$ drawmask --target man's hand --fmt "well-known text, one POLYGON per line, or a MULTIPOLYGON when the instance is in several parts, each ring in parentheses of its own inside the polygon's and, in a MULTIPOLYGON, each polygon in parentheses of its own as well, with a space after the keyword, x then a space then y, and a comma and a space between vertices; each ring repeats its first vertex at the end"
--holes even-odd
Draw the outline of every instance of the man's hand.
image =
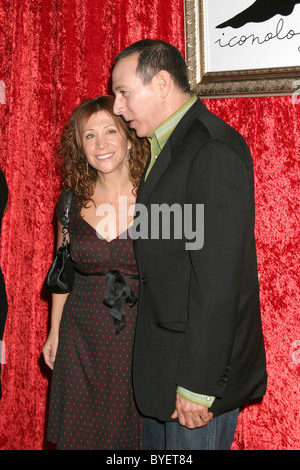
POLYGON ((176 404, 176 408, 174 412, 171 417, 173 419, 177 418, 180 424, 190 429, 195 429, 207 425, 213 417, 213 413, 209 412, 209 408, 199 405, 189 401, 177 394, 176 404))

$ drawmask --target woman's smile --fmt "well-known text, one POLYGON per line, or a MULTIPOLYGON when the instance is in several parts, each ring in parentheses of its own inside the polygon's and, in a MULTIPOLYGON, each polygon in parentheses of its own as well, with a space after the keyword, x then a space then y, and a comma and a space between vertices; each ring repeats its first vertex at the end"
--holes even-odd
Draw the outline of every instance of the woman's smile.
POLYGON ((96 157, 98 160, 102 160, 110 158, 114 155, 114 152, 112 152, 107 154, 101 155, 96 155, 96 157))

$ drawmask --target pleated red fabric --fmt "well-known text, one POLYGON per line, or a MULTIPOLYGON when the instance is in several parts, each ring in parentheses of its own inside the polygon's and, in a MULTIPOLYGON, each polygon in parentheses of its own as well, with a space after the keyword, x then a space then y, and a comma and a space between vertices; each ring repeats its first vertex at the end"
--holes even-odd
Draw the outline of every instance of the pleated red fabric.
MULTIPOLYGON (((60 173, 56 158, 58 137, 70 113, 82 99, 110 92, 110 79, 114 56, 124 47, 137 40, 146 37, 163 39, 174 44, 184 53, 184 12, 182 0, 56 0, 11 1, 0 0, 0 78, 6 85, 5 101, 0 103, 0 168, 5 174, 9 190, 9 201, 2 228, 0 261, 6 284, 9 308, 4 332, 5 356, 1 369, 2 397, 0 401, 0 450, 35 450, 52 448, 45 438, 50 374, 44 365, 41 353, 48 331, 50 297, 43 287, 43 282, 53 256, 55 237, 54 209, 60 189, 60 173)), ((297 241, 299 222, 299 138, 300 106, 289 97, 254 98, 205 100, 206 106, 243 134, 252 150, 256 180, 256 229, 263 323, 267 352, 269 382, 267 394, 262 403, 246 407, 241 413, 233 448, 246 450, 299 449, 299 374, 300 352, 299 311, 299 253, 297 241)))

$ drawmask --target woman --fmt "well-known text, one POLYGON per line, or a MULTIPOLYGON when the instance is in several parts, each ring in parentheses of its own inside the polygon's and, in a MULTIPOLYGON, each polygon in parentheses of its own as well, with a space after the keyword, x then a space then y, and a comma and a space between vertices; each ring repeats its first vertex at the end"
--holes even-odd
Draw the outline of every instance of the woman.
MULTIPOLYGON (((138 449, 140 445, 140 419, 135 407, 131 383, 131 364, 136 312, 136 301, 138 285, 137 272, 130 235, 136 192, 149 154, 147 142, 137 138, 122 119, 113 114, 113 97, 101 96, 84 102, 74 111, 62 136, 61 149, 64 173, 64 184, 73 191, 72 207, 69 214, 70 224, 69 230, 72 256, 75 266, 75 278, 73 290, 68 294, 53 294, 50 333, 43 350, 45 361, 53 371, 48 430, 48 440, 57 443, 57 449, 138 449), (120 307, 125 315, 121 323, 113 317, 113 309, 109 307, 108 292, 114 284, 116 274, 118 279, 133 295, 127 305, 122 298, 120 307)), ((58 227, 58 246, 62 240, 62 221, 64 214, 62 194, 57 205, 58 227)))

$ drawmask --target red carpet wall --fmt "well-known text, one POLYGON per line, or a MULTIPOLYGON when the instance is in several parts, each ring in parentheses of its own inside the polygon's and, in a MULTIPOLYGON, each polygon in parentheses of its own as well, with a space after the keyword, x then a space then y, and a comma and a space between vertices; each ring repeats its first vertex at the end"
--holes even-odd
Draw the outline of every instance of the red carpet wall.
MULTIPOLYGON (((43 288, 43 281, 52 259, 54 242, 53 213, 59 190, 59 174, 55 159, 57 137, 70 112, 82 99, 108 92, 112 59, 120 49, 134 41, 145 37, 158 38, 171 42, 184 52, 184 22, 182 0, 24 0, 20 1, 0 0, 0 79, 7 85, 6 104, 0 104, 0 166, 6 175, 10 196, 1 236, 1 265, 6 280, 9 308, 4 338, 6 349, 6 363, 2 365, 3 396, 0 402, 0 450, 51 449, 45 438, 49 381, 50 375, 43 363, 41 351, 47 335, 49 298, 43 288)), ((250 450, 286 450, 299 449, 299 373, 300 351, 299 312, 299 255, 297 251, 297 236, 299 225, 299 166, 300 104, 293 104, 290 97, 266 97, 268 98, 206 100, 207 106, 243 134, 251 148, 255 167, 257 220, 256 229, 263 323, 267 354, 269 380, 268 391, 262 403, 246 407, 240 416, 233 449, 250 450)))

